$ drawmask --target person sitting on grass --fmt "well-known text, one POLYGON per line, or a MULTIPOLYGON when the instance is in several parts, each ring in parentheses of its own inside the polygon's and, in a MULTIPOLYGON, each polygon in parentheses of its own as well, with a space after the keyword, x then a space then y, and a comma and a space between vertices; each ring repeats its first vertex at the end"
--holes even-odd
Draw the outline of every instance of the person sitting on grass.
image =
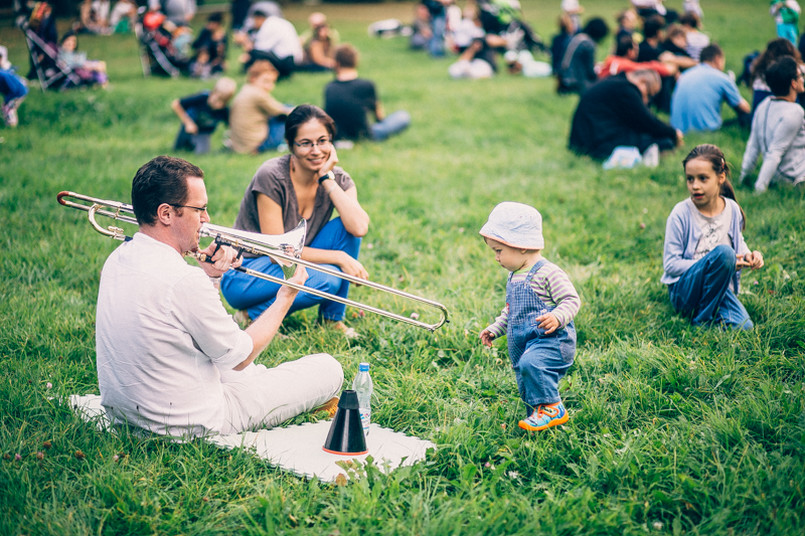
POLYGON ((576 334, 573 319, 579 310, 581 302, 575 288, 564 271, 541 256, 544 245, 541 215, 535 208, 521 203, 503 202, 495 207, 480 232, 486 243, 495 253, 495 259, 502 267, 510 272, 506 289, 506 304, 500 316, 480 333, 481 342, 490 348, 496 338, 506 335, 510 359, 513 367, 520 396, 526 406, 527 418, 518 422, 520 428, 535 432, 563 424, 570 418, 559 396, 558 383, 573 363, 576 347, 576 334))
POLYGON ((722 102, 726 102, 737 112, 739 121, 748 123, 751 110, 749 103, 742 97, 735 82, 723 71, 726 63, 724 53, 717 44, 711 44, 703 49, 700 56, 701 64, 688 70, 680 75, 672 95, 670 124, 684 133, 692 131, 714 131, 720 129, 723 123, 721 112, 722 102))
POLYGON ((760 269, 764 263, 762 253, 748 249, 742 234, 745 224, 744 212, 735 200, 735 193, 729 178, 730 171, 722 151, 715 145, 704 144, 694 148, 683 161, 687 187, 690 197, 676 204, 667 220, 663 254, 663 275, 660 281, 668 286, 670 301, 675 310, 691 318, 693 326, 714 324, 737 329, 750 330, 753 324, 744 306, 737 298, 742 268, 760 269))
POLYGON ((647 103, 661 88, 660 76, 653 70, 637 70, 608 77, 593 86, 580 98, 572 119, 568 148, 579 154, 585 154, 597 159, 606 160, 618 146, 637 147, 642 155, 653 145, 657 145, 659 152, 669 151, 681 143, 683 138, 681 133, 655 116, 648 107, 647 103))
POLYGON ((182 123, 174 145, 174 151, 184 150, 192 151, 196 154, 204 154, 210 152, 210 141, 213 133, 220 122, 229 123, 229 110, 227 105, 235 93, 237 86, 233 79, 226 77, 221 77, 215 84, 212 91, 204 91, 174 100, 170 105, 182 123))
MULTIPOLYGON (((102 269, 98 292, 96 322, 96 362, 101 402, 111 423, 133 426, 156 434, 183 439, 272 427, 326 403, 328 411, 343 384, 343 369, 337 360, 325 353, 310 355, 269 368, 254 361, 274 338, 298 291, 283 285, 272 305, 243 331, 224 308, 216 282, 227 270, 240 264, 234 249, 212 244, 201 250, 198 230, 210 219, 207 209, 208 200, 202 170, 185 160, 161 155, 144 164, 133 177, 131 192, 132 206, 139 225, 138 233, 111 252, 102 269), (183 258, 188 251, 206 254, 211 260, 192 267, 183 258)), ((300 265, 290 280, 303 285, 308 273, 300 265)))
MULTIPOLYGON (((276 235, 291 231, 304 218, 307 222, 307 233, 301 259, 332 267, 357 278, 368 279, 368 272, 358 259, 362 237, 369 231, 369 217, 358 201, 357 185, 345 170, 337 166, 338 156, 332 142, 335 132, 334 122, 324 111, 313 105, 304 104, 297 107, 288 115, 285 134, 290 154, 269 159, 260 166, 245 191, 234 227, 245 231, 276 235), (332 218, 334 211, 338 213, 338 217, 332 218)), ((223 277, 221 287, 224 297, 233 308, 238 309, 238 318, 246 322, 257 317, 276 300, 279 286, 271 282, 231 270, 223 277)), ((289 312, 318 305, 319 317, 324 324, 350 338, 358 336, 355 330, 344 323, 345 304, 300 292, 289 312)), ((344 298, 348 297, 350 284, 347 280, 314 270, 305 285, 344 298)), ((255 257, 247 255, 242 264, 247 268, 282 278, 282 268, 268 257, 255 257)))
POLYGON ((220 11, 210 14, 205 25, 191 45, 194 55, 190 65, 191 77, 206 78, 221 73, 226 69, 226 61, 228 45, 228 41, 225 28, 223 24, 223 15, 220 11))
POLYGON ((324 92, 325 111, 336 122, 336 139, 354 141, 363 138, 379 141, 383 141, 407 128, 412 120, 407 111, 399 110, 387 115, 379 98, 374 83, 370 80, 359 78, 357 69, 358 59, 358 52, 351 44, 343 44, 337 48, 335 56, 335 79, 327 85, 324 92), (367 115, 371 114, 374 120, 370 125, 367 115))
POLYGON ((17 73, 15 68, 8 60, 8 52, 6 46, 0 46, 0 93, 3 97, 2 114, 4 121, 8 127, 15 128, 18 124, 18 119, 17 110, 28 94, 28 89, 26 81, 17 73))
POLYGON ((754 116, 750 135, 743 158, 740 178, 740 182, 755 169, 758 156, 762 155, 763 163, 754 186, 757 193, 763 193, 774 178, 796 185, 805 183, 805 110, 796 102, 798 95, 805 92, 805 80, 797 61, 791 56, 782 56, 766 70, 766 80, 774 95, 762 101, 754 116))
POLYGON ((271 95, 278 77, 278 72, 269 61, 261 60, 253 63, 247 71, 247 82, 238 93, 231 104, 230 113, 230 137, 231 147, 235 152, 243 154, 255 154, 280 148, 283 143, 285 127, 285 118, 291 109, 278 101, 271 95))

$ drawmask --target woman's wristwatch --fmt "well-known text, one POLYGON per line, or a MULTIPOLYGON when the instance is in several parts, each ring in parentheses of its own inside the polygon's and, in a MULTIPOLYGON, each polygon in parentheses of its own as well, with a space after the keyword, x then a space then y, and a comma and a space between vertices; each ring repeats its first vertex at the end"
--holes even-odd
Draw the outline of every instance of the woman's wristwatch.
POLYGON ((334 174, 332 171, 328 171, 328 172, 318 178, 318 183, 321 184, 326 180, 330 179, 334 180, 334 174))

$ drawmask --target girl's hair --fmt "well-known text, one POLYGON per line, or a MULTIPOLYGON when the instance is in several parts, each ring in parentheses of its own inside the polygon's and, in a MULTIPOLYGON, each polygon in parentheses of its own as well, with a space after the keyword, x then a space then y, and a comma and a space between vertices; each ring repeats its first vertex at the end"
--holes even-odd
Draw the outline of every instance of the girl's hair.
POLYGON ((752 80, 759 79, 765 82, 765 72, 770 65, 779 58, 786 55, 793 56, 795 60, 800 61, 801 57, 798 51, 791 42, 784 38, 778 38, 768 42, 766 49, 755 59, 751 66, 751 74, 752 80))
POLYGON ((335 135, 335 124, 333 119, 322 109, 314 105, 307 104, 303 104, 295 107, 287 117, 285 127, 285 138, 289 147, 292 148, 298 131, 301 126, 309 121, 316 120, 320 122, 327 130, 332 139, 335 135))
MULTIPOLYGON (((710 162, 716 174, 725 174, 725 180, 721 185, 721 190, 720 194, 737 202, 734 188, 730 181, 730 168, 721 149, 715 145, 709 144, 702 144, 695 147, 682 161, 684 170, 689 161, 699 158, 710 162)), ((742 219, 742 229, 744 228, 746 219, 743 209, 741 209, 742 219)))

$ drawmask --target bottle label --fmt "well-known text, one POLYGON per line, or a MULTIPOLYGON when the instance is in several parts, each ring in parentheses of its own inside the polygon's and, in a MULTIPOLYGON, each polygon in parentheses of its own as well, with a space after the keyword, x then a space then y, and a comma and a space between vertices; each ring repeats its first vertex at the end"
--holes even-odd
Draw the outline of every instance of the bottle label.
POLYGON ((359 412, 360 414, 361 422, 365 436, 369 435, 370 422, 371 410, 369 409, 360 408, 359 412))

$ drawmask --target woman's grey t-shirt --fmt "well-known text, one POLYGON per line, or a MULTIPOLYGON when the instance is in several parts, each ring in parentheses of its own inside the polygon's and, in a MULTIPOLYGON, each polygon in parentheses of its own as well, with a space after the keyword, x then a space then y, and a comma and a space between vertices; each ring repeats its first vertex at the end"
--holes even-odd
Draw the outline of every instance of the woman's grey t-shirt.
MULTIPOLYGON (((282 209, 284 233, 293 230, 303 218, 299 213, 299 205, 290 175, 290 163, 291 155, 284 155, 267 161, 258 169, 245 192, 234 227, 249 232, 261 232, 257 207, 257 194, 262 193, 280 205, 282 209)), ((307 231, 305 242, 306 247, 331 218, 335 207, 324 188, 320 185, 316 193, 312 215, 307 221, 307 231)), ((341 167, 334 167, 333 172, 337 183, 345 191, 355 186, 350 176, 341 167)))

